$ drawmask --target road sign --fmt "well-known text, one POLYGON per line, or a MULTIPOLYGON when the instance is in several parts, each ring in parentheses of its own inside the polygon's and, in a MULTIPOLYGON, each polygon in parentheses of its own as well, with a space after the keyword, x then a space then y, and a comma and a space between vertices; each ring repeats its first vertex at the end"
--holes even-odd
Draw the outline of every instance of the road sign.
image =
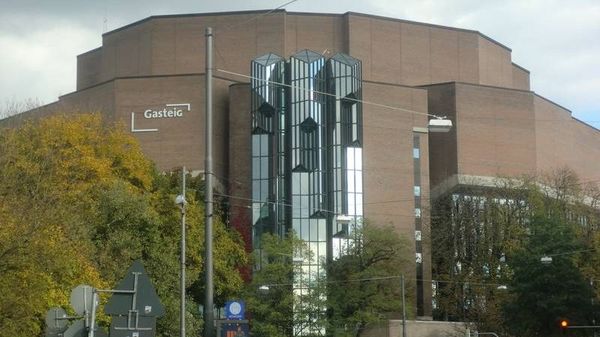
POLYGON ((112 321, 110 331, 110 337, 154 337, 156 332, 156 317, 142 316, 138 316, 137 322, 131 319, 127 316, 112 316, 112 321))
POLYGON ((143 266, 140 261, 136 261, 128 270, 124 278, 119 284, 116 289, 118 291, 124 291, 123 293, 115 292, 105 307, 105 313, 109 315, 129 315, 133 310, 139 315, 146 316, 159 317, 164 315, 165 311, 147 274, 143 266))
MULTIPOLYGON (((88 330, 85 326, 84 320, 78 320, 73 322, 69 327, 63 334, 58 336, 67 337, 88 337, 88 330)), ((95 334, 96 337, 109 337, 104 330, 96 325, 95 334)))
MULTIPOLYGON (((70 303, 73 308, 77 314, 82 315, 87 311, 88 315, 92 310, 92 296, 94 288, 88 285, 80 285, 73 289, 70 298, 70 303)), ((95 303, 96 306, 99 303, 95 303)))
POLYGON ((235 301, 230 301, 226 302, 225 307, 225 313, 226 319, 231 320, 244 320, 245 318, 245 305, 244 301, 240 300, 233 300, 235 301))
POLYGON ((64 332, 63 337, 87 337, 88 334, 86 329, 85 328, 84 321, 82 320, 78 320, 71 324, 68 329, 64 332))
POLYGON ((45 317, 45 322, 48 329, 62 331, 66 330, 66 327, 68 323, 67 315, 65 310, 61 308, 56 307, 50 309, 47 313, 45 317))
POLYGON ((248 324, 246 323, 224 323, 221 328, 221 333, 219 337, 248 337, 249 335, 249 331, 248 324))

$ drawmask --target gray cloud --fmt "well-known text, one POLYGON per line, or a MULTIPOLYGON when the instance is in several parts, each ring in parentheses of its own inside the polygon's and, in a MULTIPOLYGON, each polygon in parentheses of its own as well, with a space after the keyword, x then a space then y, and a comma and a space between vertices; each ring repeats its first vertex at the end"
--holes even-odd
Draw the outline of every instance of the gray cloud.
MULTIPOLYGON (((567 2, 555 0, 507 1, 486 1, 464 0, 443 1, 423 0, 348 0, 334 1, 298 0, 288 5, 286 10, 295 11, 340 13, 353 11, 476 30, 513 49, 513 61, 531 71, 532 90, 572 110, 575 117, 587 121, 598 121, 591 123, 600 129, 600 60, 600 2, 593 0, 576 0, 567 2)), ((239 10, 270 9, 283 4, 286 0, 228 0, 219 2, 206 0, 183 1, 135 0, 126 1, 110 0, 87 1, 75 0, 4 0, 0 14, 0 47, 4 54, 0 61, 0 101, 11 99, 39 98, 47 103, 56 99, 58 95, 75 90, 76 55, 101 45, 101 33, 153 15, 239 10)))

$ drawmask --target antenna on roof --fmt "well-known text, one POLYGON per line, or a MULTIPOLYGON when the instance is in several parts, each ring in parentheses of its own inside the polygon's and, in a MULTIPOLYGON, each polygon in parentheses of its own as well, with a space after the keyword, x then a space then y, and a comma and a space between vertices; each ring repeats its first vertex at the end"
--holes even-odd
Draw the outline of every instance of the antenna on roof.
POLYGON ((103 20, 103 28, 102 32, 103 34, 107 32, 108 28, 108 8, 107 1, 105 1, 105 8, 103 20))

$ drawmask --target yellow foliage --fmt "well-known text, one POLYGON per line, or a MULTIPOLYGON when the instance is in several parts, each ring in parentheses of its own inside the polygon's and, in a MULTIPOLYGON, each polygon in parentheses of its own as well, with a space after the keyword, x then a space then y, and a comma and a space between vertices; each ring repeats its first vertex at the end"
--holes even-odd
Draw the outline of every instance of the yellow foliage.
POLYGON ((68 307, 71 289, 80 284, 88 284, 98 288, 108 288, 108 283, 101 277, 99 269, 94 260, 94 247, 89 238, 90 226, 85 224, 94 213, 97 191, 105 189, 116 181, 127 181, 133 190, 142 193, 151 187, 153 180, 153 164, 144 157, 135 139, 116 128, 107 126, 98 114, 58 116, 26 123, 18 128, 0 130, 0 251, 0 331, 7 336, 36 336, 42 332, 41 319, 49 308, 56 306, 68 307))

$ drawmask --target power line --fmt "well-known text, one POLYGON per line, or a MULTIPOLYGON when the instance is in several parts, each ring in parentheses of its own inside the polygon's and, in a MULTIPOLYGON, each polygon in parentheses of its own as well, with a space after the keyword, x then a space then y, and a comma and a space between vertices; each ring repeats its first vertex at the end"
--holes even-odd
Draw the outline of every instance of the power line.
MULTIPOLYGON (((294 205, 288 203, 271 201, 265 200, 259 200, 250 198, 235 196, 227 194, 219 193, 215 192, 214 194, 222 197, 226 197, 232 199, 242 200, 247 201, 254 203, 266 204, 287 207, 293 207, 300 210, 307 210, 311 208, 305 207, 298 207, 294 205)), ((389 216, 404 217, 413 219, 416 217, 413 215, 408 215, 393 213, 377 213, 369 212, 370 215, 382 215, 389 216)), ((320 212, 328 213, 334 215, 343 215, 330 210, 319 209, 320 212)), ((361 218, 365 215, 352 215, 361 218)), ((245 205, 244 208, 252 208, 248 205, 245 205)))
MULTIPOLYGON (((421 281, 427 283, 457 284, 478 286, 485 287, 496 287, 506 285, 502 283, 484 282, 461 281, 451 280, 436 280, 432 279, 412 278, 406 278, 404 275, 394 275, 390 276, 386 276, 363 278, 352 279, 344 280, 326 280, 321 283, 328 284, 339 284, 359 282, 370 281, 376 281, 387 280, 400 279, 404 276, 405 280, 412 281, 421 281)), ((263 286, 273 287, 284 286, 294 286, 299 284, 297 283, 275 283, 271 284, 264 284, 263 286)))
POLYGON ((306 88, 284 83, 272 81, 256 77, 235 72, 221 69, 216 69, 216 71, 232 75, 260 81, 293 89, 297 89, 312 93, 315 93, 336 98, 337 99, 344 99, 346 100, 364 104, 393 110, 407 112, 413 114, 428 116, 440 119, 445 118, 445 117, 434 114, 393 106, 362 100, 346 97, 344 97, 329 93, 306 88))
MULTIPOLYGON (((437 114, 426 113, 419 111, 382 104, 368 101, 339 96, 329 93, 305 88, 279 82, 271 81, 256 77, 222 69, 216 69, 216 71, 232 75, 260 81, 267 83, 310 92, 333 97, 337 99, 343 99, 351 101, 384 108, 406 112, 414 114, 424 115, 436 118, 447 118, 447 116, 441 116, 437 114)), ((461 117, 460 120, 484 120, 507 121, 530 121, 534 123, 537 122, 559 122, 564 123, 569 122, 573 122, 573 120, 552 119, 537 119, 515 118, 480 117, 461 117)), ((374 128, 391 129, 396 129, 401 130, 401 128, 363 125, 374 128)), ((582 122, 589 123, 596 123, 600 121, 593 121, 581 120, 582 122)))
MULTIPOLYGON (((399 111, 408 112, 414 114, 424 115, 436 118, 448 118, 445 116, 441 116, 437 114, 426 113, 419 111, 393 106, 373 102, 362 100, 339 96, 329 93, 292 85, 268 80, 236 72, 220 69, 216 69, 216 71, 232 75, 246 78, 286 87, 294 89, 298 89, 309 92, 333 97, 337 99, 342 99, 355 102, 399 111)), ((537 122, 573 122, 573 120, 551 119, 537 119, 515 118, 480 117, 461 117, 460 120, 484 120, 507 121, 530 121, 534 123, 537 122)), ((371 126, 369 127, 380 128, 399 129, 401 128, 371 126)), ((589 123, 595 123, 600 121, 591 121, 582 120, 582 122, 589 123)))
MULTIPOLYGON (((289 5, 299 0, 291 0, 267 12, 256 15, 244 21, 237 24, 226 26, 222 30, 215 29, 212 36, 215 36, 222 32, 226 32, 238 27, 245 25, 260 18, 271 14, 275 11, 284 8, 289 5)), ((227 63, 216 43, 212 45, 215 49, 219 58, 226 64, 227 63)), ((216 38, 215 41, 219 41, 216 38)))
POLYGON ((219 32, 223 32, 228 31, 233 29, 247 24, 264 16, 266 16, 272 13, 277 10, 284 8, 289 5, 299 0, 291 0, 277 7, 272 9, 267 12, 256 15, 248 19, 237 24, 227 26, 223 29, 213 34, 214 35, 218 34, 219 32))

